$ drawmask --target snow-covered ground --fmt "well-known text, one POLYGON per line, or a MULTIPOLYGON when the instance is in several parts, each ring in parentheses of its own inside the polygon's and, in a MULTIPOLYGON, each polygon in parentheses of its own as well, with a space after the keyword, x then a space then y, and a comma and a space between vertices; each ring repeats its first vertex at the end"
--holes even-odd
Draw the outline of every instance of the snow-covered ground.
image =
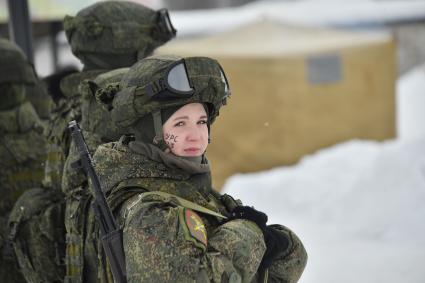
POLYGON ((425 120, 425 65, 412 71, 399 79, 397 89, 397 110, 398 139, 382 142, 354 140, 321 150, 302 159, 297 165, 277 168, 270 171, 232 176, 225 185, 224 191, 241 199, 246 203, 266 212, 269 216, 270 223, 282 223, 293 229, 304 242, 309 254, 309 262, 300 283, 348 283, 352 282, 377 283, 425 283, 425 128, 422 124, 425 120))

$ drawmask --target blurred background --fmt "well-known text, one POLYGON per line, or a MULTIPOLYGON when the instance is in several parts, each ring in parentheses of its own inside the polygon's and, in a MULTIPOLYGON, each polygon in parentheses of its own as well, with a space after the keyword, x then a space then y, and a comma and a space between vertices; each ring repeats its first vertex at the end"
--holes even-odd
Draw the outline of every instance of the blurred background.
MULTIPOLYGON (((266 212, 271 222, 282 223, 293 229, 305 243, 311 259, 300 282, 425 282, 425 271, 422 266, 425 259, 425 134, 425 1, 413 0, 386 1, 382 0, 343 1, 295 0, 280 1, 218 0, 143 0, 135 1, 155 9, 169 8, 171 21, 177 30, 177 37, 156 52, 192 56, 201 55, 216 58, 222 64, 231 85, 232 95, 228 106, 224 108, 213 129, 212 142, 208 152, 216 188, 241 198, 244 202, 266 212)), ((62 30, 62 20, 65 15, 75 15, 80 9, 98 1, 28 0, 29 15, 35 68, 42 78, 70 65, 81 68, 81 64, 72 54, 62 30)), ((0 37, 13 38, 8 1, 0 0, 0 37)), ((26 22, 18 16, 14 21, 16 30, 26 22)))

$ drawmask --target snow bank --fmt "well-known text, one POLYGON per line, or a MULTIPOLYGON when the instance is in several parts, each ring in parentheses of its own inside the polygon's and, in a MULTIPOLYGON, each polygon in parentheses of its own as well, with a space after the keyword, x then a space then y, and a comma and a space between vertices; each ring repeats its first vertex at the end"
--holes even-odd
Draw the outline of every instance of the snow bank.
POLYGON ((399 81, 397 88, 397 103, 398 119, 397 121, 398 135, 400 139, 414 139, 422 137, 425 137, 425 126, 419 125, 425 121, 425 65, 422 65, 404 75, 399 81))

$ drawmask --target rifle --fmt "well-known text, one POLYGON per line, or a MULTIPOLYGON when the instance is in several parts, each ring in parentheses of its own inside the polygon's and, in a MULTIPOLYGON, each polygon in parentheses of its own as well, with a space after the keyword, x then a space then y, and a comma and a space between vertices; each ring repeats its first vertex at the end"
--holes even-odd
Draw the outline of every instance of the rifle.
POLYGON ((68 127, 79 152, 80 158, 77 166, 84 170, 88 177, 91 181, 93 186, 93 195, 94 199, 93 208, 100 227, 102 245, 109 262, 115 282, 120 283, 127 283, 125 264, 125 258, 123 246, 122 231, 118 228, 111 210, 107 202, 103 191, 102 190, 98 177, 93 166, 93 162, 83 135, 77 122, 75 120, 68 123, 68 127))

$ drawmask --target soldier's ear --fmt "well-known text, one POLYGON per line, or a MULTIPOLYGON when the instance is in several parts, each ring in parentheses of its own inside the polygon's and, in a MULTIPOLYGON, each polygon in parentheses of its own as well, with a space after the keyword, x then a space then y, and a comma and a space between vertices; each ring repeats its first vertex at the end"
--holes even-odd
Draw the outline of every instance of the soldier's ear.
POLYGON ((116 94, 119 92, 119 83, 111 83, 101 88, 97 88, 95 92, 95 97, 97 101, 101 104, 110 112, 113 108, 112 103, 116 94))

